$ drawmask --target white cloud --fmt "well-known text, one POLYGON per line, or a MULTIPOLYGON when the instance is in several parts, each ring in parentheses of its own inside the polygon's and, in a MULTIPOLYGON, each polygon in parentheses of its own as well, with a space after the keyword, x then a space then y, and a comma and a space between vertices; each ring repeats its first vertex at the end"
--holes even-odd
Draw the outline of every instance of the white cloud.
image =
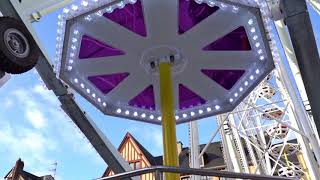
POLYGON ((30 94, 28 94, 26 90, 22 90, 20 89, 13 91, 13 93, 12 93, 16 99, 16 101, 20 106, 23 110, 25 117, 33 127, 38 129, 43 128, 44 128, 47 123, 48 119, 47 121, 46 117, 41 110, 42 108, 43 110, 46 106, 45 105, 41 107, 41 106, 36 100, 40 101, 39 97, 38 99, 32 98, 34 97, 30 94))
POLYGON ((36 109, 32 109, 34 108, 30 109, 29 109, 25 111, 26 115, 26 117, 33 126, 35 128, 40 129, 45 127, 47 121, 42 112, 36 109))
MULTIPOLYGON (((89 163, 93 164, 98 167, 105 167, 102 159, 93 148, 86 138, 85 139, 78 129, 64 112, 60 109, 60 103, 52 91, 46 90, 42 85, 38 84, 33 86, 15 85, 12 87, 10 93, 4 99, 4 104, 7 105, 5 110, 0 111, 0 154, 6 154, 6 156, 0 156, 0 161, 9 162, 13 165, 18 158, 22 158, 26 165, 27 171, 40 175, 51 174, 49 169, 53 169, 49 165, 58 160, 60 164, 64 164, 64 157, 69 153, 78 158, 84 159, 89 163), (14 112, 13 116, 5 111, 14 112), (14 101, 14 107, 11 105, 14 101)), ((63 175, 59 174, 57 179, 62 179, 63 175)))
POLYGON ((28 167, 32 167, 32 169, 37 169, 47 165, 52 161, 49 154, 50 151, 56 151, 57 145, 54 140, 53 140, 41 133, 37 131, 37 132, 31 129, 20 127, 22 126, 13 126, 8 123, 1 123, 0 130, 0 143, 1 149, 0 151, 2 155, 6 151, 6 158, 11 159, 15 159, 22 158, 28 165, 28 167))

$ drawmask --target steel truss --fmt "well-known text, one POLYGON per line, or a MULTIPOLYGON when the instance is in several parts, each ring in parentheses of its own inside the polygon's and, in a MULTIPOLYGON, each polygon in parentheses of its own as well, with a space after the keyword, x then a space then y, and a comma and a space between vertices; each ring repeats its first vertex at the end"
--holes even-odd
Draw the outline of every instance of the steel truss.
MULTIPOLYGON (((212 135, 208 143, 200 154, 198 158, 200 158, 216 135, 220 132, 225 162, 228 170, 232 170, 236 172, 247 172, 259 174, 284 176, 289 177, 300 177, 306 179, 317 179, 319 176, 319 163, 320 157, 318 132, 313 118, 307 111, 311 109, 303 103, 308 101, 295 55, 294 50, 289 39, 288 33, 282 21, 277 21, 275 24, 278 32, 293 74, 296 81, 289 79, 290 75, 281 59, 277 50, 273 54, 275 58, 276 69, 232 112, 217 117, 218 128, 212 135), (247 157, 244 152, 248 153, 247 157)), ((310 1, 311 5, 317 10, 315 5, 320 1, 310 1)), ((276 47, 273 35, 270 35, 271 39, 276 47)))
MULTIPOLYGON (((211 138, 210 143, 219 132, 220 132, 224 156, 227 169, 236 172, 283 176, 292 177, 303 177, 307 179, 315 179, 319 176, 318 163, 314 157, 319 158, 317 153, 319 148, 314 134, 318 134, 309 122, 313 121, 307 114, 301 100, 299 105, 299 96, 294 96, 294 92, 289 92, 294 84, 287 80, 287 73, 283 68, 282 62, 276 62, 277 68, 231 113, 221 115, 217 117, 218 128, 211 138), (246 156, 246 151, 249 156, 246 156)), ((205 152, 206 148, 201 152, 199 157, 205 152)))

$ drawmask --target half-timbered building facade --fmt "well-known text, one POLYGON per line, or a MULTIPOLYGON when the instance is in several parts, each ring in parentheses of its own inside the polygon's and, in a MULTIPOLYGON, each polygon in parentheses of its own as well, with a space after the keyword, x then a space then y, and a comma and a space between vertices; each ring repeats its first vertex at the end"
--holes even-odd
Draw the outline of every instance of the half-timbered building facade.
MULTIPOLYGON (((129 133, 127 133, 119 146, 118 150, 124 158, 129 164, 133 169, 138 169, 147 167, 151 166, 162 165, 163 161, 163 156, 154 156, 147 150, 129 133)), ((224 162, 221 148, 220 143, 212 143, 209 147, 207 151, 202 159, 202 163, 201 168, 208 168, 216 170, 224 170, 226 166, 225 166, 224 162)), ((178 141, 177 146, 178 146, 179 160, 180 167, 189 167, 189 147, 182 147, 182 143, 178 141)), ((151 174, 147 174, 140 176, 141 180, 155 180, 154 174, 150 173, 151 174)), ((110 168, 107 168, 102 177, 110 176, 115 175, 110 168)), ((181 179, 185 179, 190 176, 181 175, 181 179)), ((200 179, 219 179, 217 178, 206 178, 204 177, 200 179)), ((200 147, 201 149, 205 146, 201 145, 200 147)))

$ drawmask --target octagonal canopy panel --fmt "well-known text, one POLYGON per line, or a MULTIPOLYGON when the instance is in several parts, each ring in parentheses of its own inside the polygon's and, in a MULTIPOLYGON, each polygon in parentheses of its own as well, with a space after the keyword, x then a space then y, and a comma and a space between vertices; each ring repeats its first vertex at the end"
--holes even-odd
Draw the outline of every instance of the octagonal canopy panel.
POLYGON ((142 0, 106 1, 83 1, 78 5, 72 5, 70 9, 65 9, 60 16, 58 33, 57 56, 60 60, 60 78, 105 114, 115 116, 157 124, 161 124, 161 119, 158 64, 164 60, 172 63, 175 110, 175 116, 177 123, 181 123, 219 114, 233 110, 254 88, 274 67, 273 61, 259 9, 227 1, 203 0, 142 0))

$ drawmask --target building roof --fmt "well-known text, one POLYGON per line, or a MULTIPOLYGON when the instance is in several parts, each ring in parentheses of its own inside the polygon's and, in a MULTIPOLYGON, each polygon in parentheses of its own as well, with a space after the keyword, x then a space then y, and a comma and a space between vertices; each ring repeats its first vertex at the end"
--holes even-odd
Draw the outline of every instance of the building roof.
POLYGON ((53 180, 54 179, 51 175, 43 176, 39 177, 35 175, 23 170, 24 166, 24 162, 20 159, 18 161, 17 159, 15 166, 8 172, 4 178, 12 178, 12 176, 14 176, 19 175, 16 177, 21 177, 25 180, 43 180, 44 177, 48 177, 53 180))
MULTIPOLYGON (((220 142, 215 142, 210 144, 204 155, 207 163, 204 167, 209 167, 224 166, 224 162, 223 157, 222 150, 220 142)), ((118 149, 118 151, 125 141, 126 138, 131 137, 132 139, 137 145, 149 162, 152 166, 161 165, 163 165, 163 156, 153 156, 140 142, 129 133, 127 133, 120 145, 118 149)), ((189 167, 189 149, 190 148, 186 147, 185 148, 184 147, 179 155, 179 163, 181 167, 189 167)), ((200 150, 204 149, 205 144, 201 144, 203 145, 200 145, 200 150)))
MULTIPOLYGON (((139 141, 134 138, 130 133, 127 133, 127 135, 131 137, 137 145, 138 147, 142 152, 152 166, 159 165, 158 162, 152 154, 146 149, 145 149, 143 145, 141 145, 139 141)), ((162 160, 162 155, 161 158, 162 160)))
MULTIPOLYGON (((212 142, 208 147, 206 151, 203 156, 204 162, 204 168, 216 169, 218 170, 226 168, 226 165, 224 161, 223 154, 223 149, 221 145, 221 142, 212 142)), ((128 132, 120 145, 118 149, 120 150, 120 148, 123 144, 124 143, 126 138, 131 137, 132 139, 136 144, 152 166, 161 165, 163 165, 163 156, 154 156, 136 139, 129 133, 128 132)), ((180 167, 187 168, 189 167, 189 154, 190 152, 189 147, 183 147, 179 155, 179 163, 180 167)), ((246 147, 244 149, 246 155, 248 159, 248 163, 250 163, 251 164, 248 151, 246 147)), ((289 157, 289 160, 294 163, 298 162, 297 158, 292 156, 293 157, 289 157)), ((206 144, 201 144, 199 148, 201 152, 204 148, 206 144)), ((290 140, 287 142, 293 143, 297 143, 297 139, 292 139, 294 140, 290 140)), ((104 174, 105 176, 107 170, 106 170, 104 174)), ((242 141, 244 141, 243 138, 242 141)))

